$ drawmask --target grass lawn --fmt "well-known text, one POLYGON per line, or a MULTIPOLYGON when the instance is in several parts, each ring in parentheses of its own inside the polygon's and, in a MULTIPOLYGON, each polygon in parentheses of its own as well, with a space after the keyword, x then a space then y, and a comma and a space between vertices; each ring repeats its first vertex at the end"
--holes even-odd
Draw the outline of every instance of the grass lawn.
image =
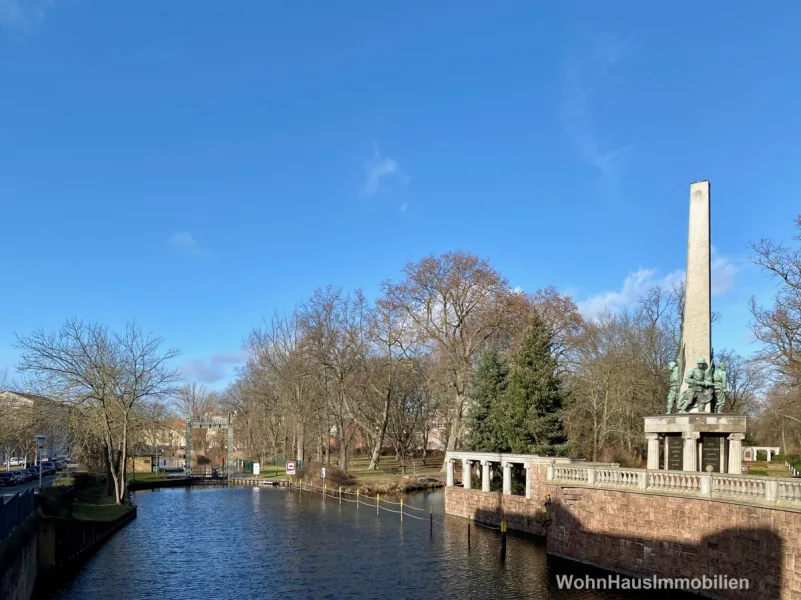
POLYGON ((442 458, 432 459, 427 460, 425 467, 420 460, 414 462, 408 461, 405 474, 400 472, 401 464, 394 456, 384 456, 380 458, 378 470, 368 470, 370 459, 366 456, 349 458, 349 473, 355 477, 361 485, 372 486, 391 483, 402 480, 404 476, 430 477, 444 479, 445 474, 441 472, 442 458), (397 471, 388 473, 384 470, 397 471))
POLYGON ((106 487, 105 483, 93 483, 78 491, 73 507, 73 518, 83 520, 114 520, 132 509, 132 504, 127 504, 117 505, 113 497, 106 495, 106 487))
POLYGON ((743 467, 747 466, 748 470, 744 474, 748 475, 778 477, 792 477, 792 475, 788 468, 784 464, 784 462, 774 461, 769 462, 765 461, 756 461, 752 462, 744 462, 743 467))
MULTIPOLYGON (((408 478, 415 477, 427 477, 434 478, 444 481, 445 473, 441 471, 443 457, 439 455, 430 457, 427 461, 427 465, 422 465, 422 461, 407 461, 406 472, 401 474, 401 463, 393 456, 381 456, 378 470, 368 470, 370 460, 368 456, 361 456, 349 457, 349 467, 348 471, 356 480, 356 485, 365 488, 372 489, 408 483, 408 478)), ((276 478, 287 478, 285 467, 267 464, 261 466, 260 475, 256 476, 245 473, 241 475, 248 478, 252 477, 265 479, 276 478)), ((336 468, 338 457, 331 454, 331 466, 336 468)))
POLYGON ((278 477, 282 477, 286 476, 285 467, 281 466, 276 466, 268 464, 260 466, 260 474, 255 476, 246 472, 245 477, 263 478, 265 479, 278 477))
POLYGON ((157 473, 128 473, 128 482, 143 482, 160 481, 164 481, 168 479, 173 479, 176 477, 169 478, 167 473, 163 472, 157 473))

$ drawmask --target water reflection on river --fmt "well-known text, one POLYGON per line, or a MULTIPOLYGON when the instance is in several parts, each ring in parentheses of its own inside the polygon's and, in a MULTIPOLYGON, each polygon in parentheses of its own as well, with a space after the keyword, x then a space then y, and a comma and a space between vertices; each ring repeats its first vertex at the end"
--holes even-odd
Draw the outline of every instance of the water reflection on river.
POLYGON ((330 499, 306 492, 303 496, 280 489, 219 488, 211 489, 169 489, 135 494, 139 517, 111 538, 82 568, 73 581, 42 597, 64 600, 93 599, 122 599, 357 598, 361 600, 372 598, 455 598, 471 600, 481 598, 579 599, 584 600, 656 597, 647 593, 557 590, 555 572, 586 573, 577 564, 546 557, 544 547, 535 541, 510 536, 505 563, 498 556, 498 532, 474 528, 470 551, 466 545, 466 520, 444 516, 442 491, 408 497, 405 502, 422 509, 423 521, 406 517, 401 525, 399 515, 373 509, 330 499), (428 505, 435 507, 434 536, 429 538, 428 505))

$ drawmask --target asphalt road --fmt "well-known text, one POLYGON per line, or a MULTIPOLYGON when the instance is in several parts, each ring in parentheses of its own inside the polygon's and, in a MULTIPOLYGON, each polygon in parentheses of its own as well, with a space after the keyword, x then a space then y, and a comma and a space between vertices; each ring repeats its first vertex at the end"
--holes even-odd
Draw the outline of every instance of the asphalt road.
MULTIPOLYGON (((12 496, 17 493, 23 492, 33 488, 34 489, 38 488, 39 483, 38 478, 35 480, 13 486, 0 488, 0 493, 5 499, 12 496)), ((55 474, 50 476, 43 476, 42 481, 42 487, 50 486, 56 477, 55 474)))

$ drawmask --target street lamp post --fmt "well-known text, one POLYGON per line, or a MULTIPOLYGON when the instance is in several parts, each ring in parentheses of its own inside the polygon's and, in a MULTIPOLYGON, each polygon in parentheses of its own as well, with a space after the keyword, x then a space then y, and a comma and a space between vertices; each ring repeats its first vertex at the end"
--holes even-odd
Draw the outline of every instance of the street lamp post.
POLYGON ((42 467, 41 452, 45 442, 48 436, 41 434, 34 436, 37 442, 38 456, 39 478, 39 490, 43 489, 42 488, 42 467))

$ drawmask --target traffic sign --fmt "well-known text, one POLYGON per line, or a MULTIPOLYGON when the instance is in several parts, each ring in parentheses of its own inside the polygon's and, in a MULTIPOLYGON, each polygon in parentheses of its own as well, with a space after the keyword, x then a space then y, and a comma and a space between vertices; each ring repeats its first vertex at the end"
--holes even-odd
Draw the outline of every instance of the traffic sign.
POLYGON ((294 461, 287 461, 286 464, 286 474, 289 475, 295 475, 296 471, 296 462, 294 461))

